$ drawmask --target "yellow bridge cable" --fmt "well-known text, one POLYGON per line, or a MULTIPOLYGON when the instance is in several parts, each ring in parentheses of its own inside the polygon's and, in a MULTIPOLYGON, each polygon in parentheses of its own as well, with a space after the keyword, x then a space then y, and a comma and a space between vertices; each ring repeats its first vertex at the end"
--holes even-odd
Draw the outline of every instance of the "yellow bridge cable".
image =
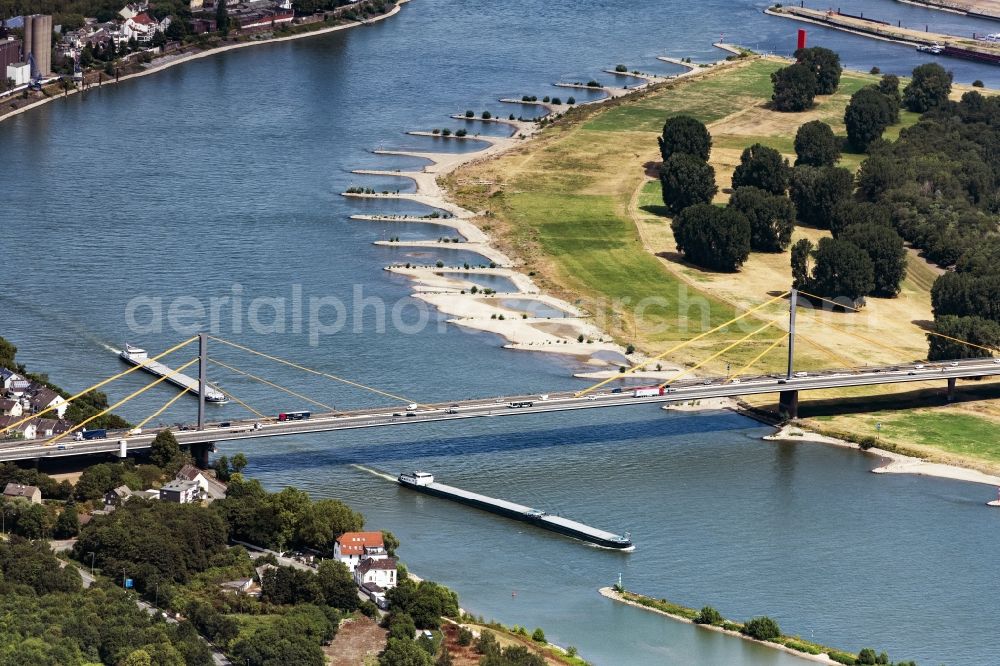
POLYGON ((64 432, 54 436, 45 442, 45 446, 51 444, 62 438, 68 434, 75 431, 96 419, 108 413, 137 396, 178 374, 198 361, 197 357, 164 375, 147 385, 135 391, 112 405, 88 418, 64 432))
POLYGON ((257 376, 226 364, 215 359, 209 358, 209 362, 231 371, 282 391, 317 406, 327 410, 332 413, 341 414, 334 407, 314 400, 306 396, 257 376))
POLYGON ((658 385, 658 388, 663 388, 680 378, 696 370, 707 363, 724 354, 741 344, 752 337, 777 324, 773 321, 765 324, 761 327, 745 336, 741 339, 734 342, 712 355, 693 366, 683 370, 664 382, 658 385))
MULTIPOLYGON (((932 331, 924 331, 928 335, 932 335, 946 339, 975 348, 987 351, 991 353, 995 353, 1000 352, 1000 349, 980 345, 942 334, 932 331)), ((860 312, 859 309, 849 306, 800 290, 800 293, 809 297, 817 299, 856 312, 860 312)))
POLYGON ((735 378, 745 373, 747 370, 753 366, 776 347, 789 338, 790 334, 786 332, 783 336, 779 338, 772 343, 764 350, 736 372, 730 376, 730 379, 735 378))
POLYGON ((306 367, 296 363, 252 349, 248 347, 219 338, 213 337, 211 339, 221 343, 262 357, 300 370, 306 372, 320 376, 399 401, 412 404, 413 400, 383 391, 327 373, 306 367))
POLYGON ((218 387, 215 387, 223 394, 263 420, 270 421, 274 421, 274 419, 259 411, 238 398, 230 392, 218 387))
POLYGON ((791 292, 785 292, 780 295, 772 298, 748 310, 742 314, 716 327, 678 344, 664 352, 650 358, 637 365, 631 367, 624 373, 619 373, 575 394, 576 397, 580 397, 628 374, 633 373, 645 367, 649 364, 677 351, 690 344, 722 329, 777 301, 785 298, 791 292))
POLYGON ((2 430, 0 430, 0 434, 8 431, 26 422, 39 417, 58 408, 60 405, 72 402, 85 394, 102 387, 114 380, 129 374, 141 368, 150 362, 158 360, 175 351, 197 340, 197 335, 151 358, 145 359, 139 364, 99 382, 67 399, 65 403, 58 403, 11 424, 2 430))
POLYGON ((136 425, 136 428, 140 429, 144 427, 148 422, 157 417, 167 409, 180 398, 186 395, 189 392, 185 390, 180 390, 176 395, 171 398, 161 407, 155 412, 136 425))

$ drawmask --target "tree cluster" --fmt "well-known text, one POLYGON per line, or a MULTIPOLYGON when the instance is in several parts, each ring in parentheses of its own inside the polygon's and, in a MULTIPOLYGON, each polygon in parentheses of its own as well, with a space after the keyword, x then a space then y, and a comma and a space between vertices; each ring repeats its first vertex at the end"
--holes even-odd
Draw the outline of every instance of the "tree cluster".
POLYGON ((144 592, 163 582, 184 583, 208 568, 213 557, 224 550, 227 539, 226 525, 215 512, 199 505, 144 500, 133 498, 109 515, 96 517, 84 529, 74 547, 74 557, 83 563, 93 561, 101 569, 121 573, 134 580, 136 590, 144 592))
POLYGON ((232 538, 280 551, 290 548, 312 549, 327 557, 332 556, 336 538, 345 532, 361 530, 364 525, 364 517, 340 501, 329 499, 313 501, 305 491, 289 487, 277 493, 267 493, 257 480, 246 480, 239 474, 233 474, 229 484, 226 499, 214 502, 211 507, 224 518, 232 538))
POLYGON ((800 112, 812 107, 816 95, 826 95, 834 93, 838 88, 842 70, 838 53, 822 47, 800 48, 795 53, 796 63, 778 70, 771 75, 773 89, 772 102, 775 109, 784 112, 800 112))
MULTIPOLYGON (((1000 101, 972 92, 964 94, 959 102, 948 101, 952 77, 935 63, 917 67, 901 98, 909 110, 924 112, 917 124, 902 131, 897 142, 874 145, 858 173, 858 196, 887 213, 891 225, 904 240, 921 251, 928 260, 953 269, 937 279, 932 292, 936 332, 972 344, 966 344, 929 334, 929 358, 936 360, 990 355, 1000 344, 998 306, 1000 268, 996 259, 1000 254, 1000 197, 996 193, 1000 178, 1000 101)), ((874 214, 881 222, 885 213, 874 214)))
POLYGON ((81 666, 98 663, 111 664, 155 663, 170 666, 211 666, 211 652, 188 621, 173 625, 152 618, 119 588, 99 583, 86 590, 82 589, 79 573, 71 566, 63 567, 43 542, 30 543, 13 537, 9 543, 0 543, 0 613, 4 618, 4 630, 0 632, 0 650, 4 663, 52 666, 81 666))
POLYGON ((710 202, 718 190, 713 167, 708 163, 711 147, 711 137, 703 123, 690 116, 682 115, 667 118, 658 142, 663 161, 659 170, 663 202, 672 213, 677 213, 692 205, 710 202))

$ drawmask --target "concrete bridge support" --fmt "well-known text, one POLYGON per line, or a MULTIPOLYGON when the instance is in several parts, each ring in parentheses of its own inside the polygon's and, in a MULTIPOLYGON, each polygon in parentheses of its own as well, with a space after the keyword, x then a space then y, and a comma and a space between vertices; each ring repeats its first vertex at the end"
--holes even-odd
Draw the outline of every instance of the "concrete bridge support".
POLYGON ((779 412, 783 419, 794 419, 798 418, 798 406, 799 402, 797 390, 781 391, 779 401, 779 412))
POLYGON ((196 466, 202 469, 207 469, 209 465, 209 454, 215 450, 214 443, 208 442, 210 443, 192 444, 190 450, 191 454, 194 459, 196 466))
POLYGON ((948 378, 947 399, 948 402, 952 402, 955 398, 955 394, 957 379, 955 378, 948 378))

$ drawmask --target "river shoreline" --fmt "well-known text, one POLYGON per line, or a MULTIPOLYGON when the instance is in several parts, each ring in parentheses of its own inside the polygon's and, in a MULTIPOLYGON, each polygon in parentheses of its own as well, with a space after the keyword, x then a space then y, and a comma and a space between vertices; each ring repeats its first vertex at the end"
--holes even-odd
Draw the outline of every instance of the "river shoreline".
POLYGON ((611 600, 666 617, 674 621, 697 626, 706 630, 713 631, 760 645, 775 650, 781 651, 803 659, 819 663, 835 665, 840 664, 825 653, 815 655, 792 649, 782 644, 754 639, 740 632, 715 625, 707 624, 699 624, 688 618, 656 608, 639 603, 626 597, 611 587, 602 587, 598 590, 602 596, 611 600))
MULTIPOLYGON (((368 20, 351 22, 340 25, 306 31, 293 35, 256 40, 231 44, 183 54, 162 56, 158 65, 155 58, 148 68, 100 84, 98 88, 115 85, 129 80, 161 72, 178 65, 232 50, 307 38, 367 25, 384 20, 396 15, 409 0, 396 0, 395 6, 386 13, 368 20)), ((90 90, 93 85, 83 90, 76 88, 41 99, 19 108, 0 113, 0 123, 6 120, 54 101, 90 90)))

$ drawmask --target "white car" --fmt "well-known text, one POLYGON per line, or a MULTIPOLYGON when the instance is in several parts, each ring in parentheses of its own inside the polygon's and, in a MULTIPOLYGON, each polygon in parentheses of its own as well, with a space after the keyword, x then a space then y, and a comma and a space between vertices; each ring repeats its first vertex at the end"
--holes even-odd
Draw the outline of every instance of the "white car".
POLYGON ((141 435, 142 433, 142 428, 140 427, 134 427, 128 431, 129 436, 130 435, 141 435))
POLYGON ((919 370, 921 370, 925 368, 926 367, 922 364, 919 364, 914 366, 914 369, 919 370))
POLYGON ((800 372, 795 372, 794 375, 796 377, 807 377, 808 373, 804 371, 798 371, 800 372))

